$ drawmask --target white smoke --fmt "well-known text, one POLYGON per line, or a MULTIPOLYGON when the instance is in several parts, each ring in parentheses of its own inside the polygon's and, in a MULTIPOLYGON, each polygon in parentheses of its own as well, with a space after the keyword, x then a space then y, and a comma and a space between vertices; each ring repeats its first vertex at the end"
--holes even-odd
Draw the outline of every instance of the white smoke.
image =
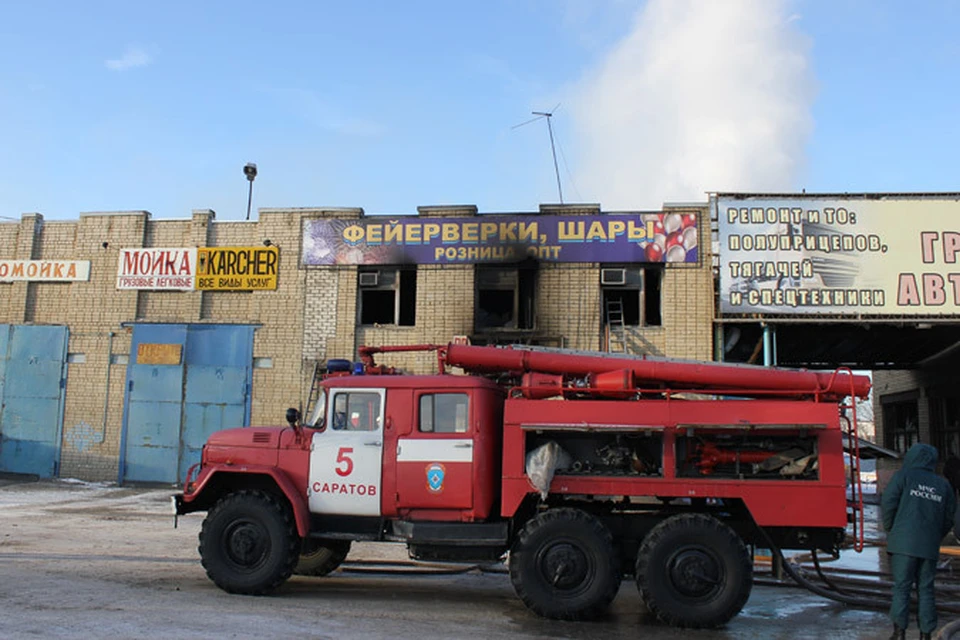
POLYGON ((811 108, 816 92, 808 58, 809 40, 801 33, 795 16, 787 16, 785 0, 650 0, 638 14, 630 34, 577 86, 572 108, 578 154, 577 186, 586 201, 600 202, 605 210, 659 208, 663 202, 704 201, 706 191, 794 191, 803 168, 805 145, 812 128, 811 108))

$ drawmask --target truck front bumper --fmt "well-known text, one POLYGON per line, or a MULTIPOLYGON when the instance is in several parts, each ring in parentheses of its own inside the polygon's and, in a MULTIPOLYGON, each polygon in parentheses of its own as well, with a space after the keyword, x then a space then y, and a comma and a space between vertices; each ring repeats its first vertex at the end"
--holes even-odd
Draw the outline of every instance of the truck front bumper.
POLYGON ((183 496, 182 492, 171 496, 171 505, 172 515, 176 516, 183 515, 190 512, 184 508, 183 496))

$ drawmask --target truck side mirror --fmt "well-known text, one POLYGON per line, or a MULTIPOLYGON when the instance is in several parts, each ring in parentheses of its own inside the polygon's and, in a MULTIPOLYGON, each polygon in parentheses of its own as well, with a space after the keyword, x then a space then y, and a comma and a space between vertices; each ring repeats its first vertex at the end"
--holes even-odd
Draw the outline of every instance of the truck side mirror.
POLYGON ((286 411, 286 420, 290 426, 296 428, 299 424, 301 415, 298 409, 294 408, 288 408, 286 411))

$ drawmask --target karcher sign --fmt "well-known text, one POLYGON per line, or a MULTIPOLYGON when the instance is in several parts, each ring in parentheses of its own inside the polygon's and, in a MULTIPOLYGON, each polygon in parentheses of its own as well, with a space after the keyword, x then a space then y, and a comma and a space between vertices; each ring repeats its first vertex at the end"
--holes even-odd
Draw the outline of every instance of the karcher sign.
POLYGON ((279 251, 277 247, 210 247, 198 249, 198 265, 196 283, 196 289, 228 291, 233 290, 275 290, 277 286, 277 278, 279 251))

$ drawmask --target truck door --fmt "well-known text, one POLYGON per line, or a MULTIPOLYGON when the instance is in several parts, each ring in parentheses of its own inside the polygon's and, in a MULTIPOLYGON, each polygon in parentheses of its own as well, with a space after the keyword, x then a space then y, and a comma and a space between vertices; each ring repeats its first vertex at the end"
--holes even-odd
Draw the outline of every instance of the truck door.
POLYGON ((415 394, 416 419, 410 436, 398 439, 397 453, 397 475, 398 509, 428 508, 437 509, 469 509, 473 506, 474 444, 474 429, 471 423, 471 410, 469 393, 461 392, 422 391, 415 394))
POLYGON ((314 434, 310 457, 309 507, 311 512, 343 515, 376 516, 381 515, 381 467, 382 457, 385 389, 350 388, 329 390, 326 429, 314 434))

